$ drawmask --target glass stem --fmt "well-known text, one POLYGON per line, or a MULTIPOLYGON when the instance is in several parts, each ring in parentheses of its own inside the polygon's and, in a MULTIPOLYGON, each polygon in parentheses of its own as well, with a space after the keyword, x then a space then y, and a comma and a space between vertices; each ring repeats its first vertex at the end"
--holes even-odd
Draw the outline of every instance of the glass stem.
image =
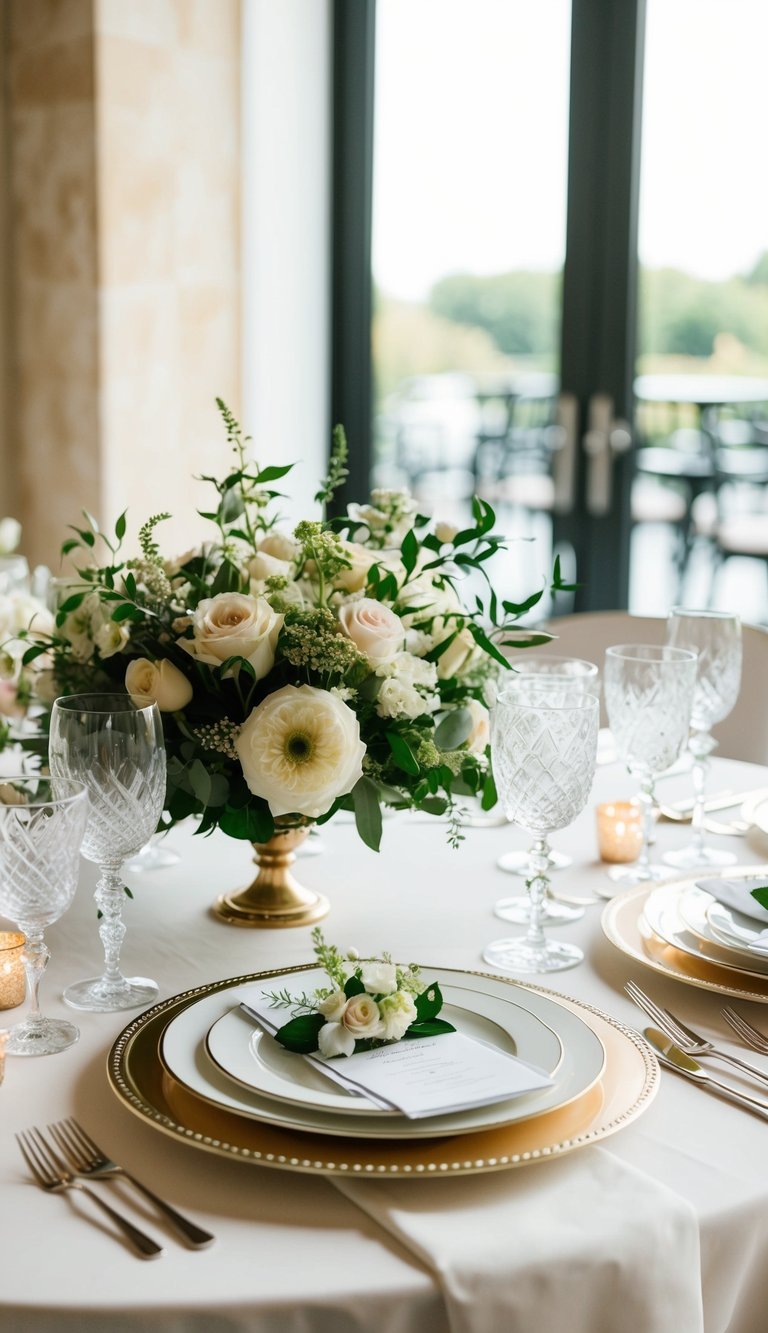
POLYGON ((549 891, 549 881, 546 873, 550 863, 550 851, 546 838, 538 838, 533 844, 530 857, 532 874, 527 886, 531 903, 528 928, 526 938, 528 944, 538 948, 544 947, 546 943, 543 927, 545 916, 544 900, 549 891))
POLYGON ((124 889, 119 864, 102 866, 94 897, 100 913, 99 932, 103 944, 105 960, 105 968, 102 980, 112 984, 121 984, 124 980, 119 967, 120 954, 127 927, 122 923, 122 912, 124 889))
POLYGON ((705 818, 705 795, 709 766, 709 754, 712 747, 710 738, 707 733, 693 732, 689 746, 694 760, 691 773, 694 796, 694 805, 692 817, 692 847, 696 855, 700 856, 704 850, 705 836, 704 822, 705 818))
POLYGON ((29 994, 29 1010, 25 1021, 28 1026, 40 1027, 44 1021, 39 1004, 39 986, 50 957, 50 952, 45 943, 42 928, 25 927, 26 941, 23 958, 29 994))
POLYGON ((650 857, 649 852, 653 837, 654 821, 653 817, 654 801, 654 777, 650 775, 641 779, 639 786, 639 797, 642 807, 642 830, 643 836, 641 850, 636 864, 639 878, 649 878, 650 857))

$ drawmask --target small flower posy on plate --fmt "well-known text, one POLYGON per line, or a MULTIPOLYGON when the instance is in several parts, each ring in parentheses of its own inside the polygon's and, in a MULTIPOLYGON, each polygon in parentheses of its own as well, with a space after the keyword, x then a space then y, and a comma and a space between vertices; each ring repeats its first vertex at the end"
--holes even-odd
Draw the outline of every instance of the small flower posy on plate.
POLYGON ((264 993, 273 1008, 291 1008, 294 1016, 275 1033, 275 1039, 288 1050, 300 1054, 309 1054, 319 1050, 325 1056, 349 1056, 359 1051, 409 1038, 427 1037, 455 1031, 451 1023, 437 1017, 444 1002, 439 985, 422 982, 417 964, 403 968, 393 963, 389 955, 361 959, 353 948, 345 958, 336 946, 326 944, 321 929, 315 928, 312 933, 315 953, 331 984, 309 994, 293 995, 287 990, 264 993))

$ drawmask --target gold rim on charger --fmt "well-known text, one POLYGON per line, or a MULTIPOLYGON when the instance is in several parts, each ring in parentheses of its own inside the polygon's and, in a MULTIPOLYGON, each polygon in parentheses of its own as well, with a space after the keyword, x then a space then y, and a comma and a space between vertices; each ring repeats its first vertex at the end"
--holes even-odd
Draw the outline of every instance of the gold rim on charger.
POLYGON ((108 1058, 108 1077, 112 1089, 133 1113, 172 1137, 212 1153, 278 1169, 329 1175, 405 1178, 423 1174, 452 1176, 513 1168, 556 1157, 601 1140, 626 1126, 647 1108, 659 1088, 659 1065, 647 1043, 635 1032, 592 1006, 538 987, 486 973, 457 969, 441 969, 501 981, 519 990, 533 990, 570 1009, 590 1026, 605 1046, 606 1062, 602 1079, 569 1105, 511 1125, 438 1139, 378 1142, 308 1134, 261 1123, 204 1102, 169 1075, 160 1064, 158 1049, 166 1025, 183 1010, 205 996, 236 986, 313 968, 313 963, 291 968, 278 968, 207 984, 160 1003, 133 1020, 117 1038, 108 1058))
MULTIPOLYGON (((650 893, 664 886, 654 882, 613 898, 603 911, 601 922, 604 935, 620 951, 658 973, 690 985, 733 997, 768 1004, 768 976, 763 980, 752 973, 744 973, 744 984, 737 984, 738 971, 733 965, 725 966, 685 953, 655 934, 644 918, 643 910, 650 893)), ((703 870, 696 875, 670 882, 670 892, 680 892, 702 879, 715 877, 703 870)), ((765 866, 727 868, 727 878, 743 878, 765 873, 765 866)))

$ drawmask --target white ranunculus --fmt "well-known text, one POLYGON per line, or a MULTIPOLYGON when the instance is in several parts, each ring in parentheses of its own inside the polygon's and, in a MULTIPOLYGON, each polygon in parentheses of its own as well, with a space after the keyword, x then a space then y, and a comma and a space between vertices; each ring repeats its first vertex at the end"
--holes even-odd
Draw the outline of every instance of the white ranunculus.
POLYGON ((317 1004, 318 1011, 324 1015, 329 1022, 340 1022, 348 1001, 345 992, 341 989, 335 989, 330 994, 317 1004))
POLYGON ((318 1044, 321 1054, 327 1057, 344 1056, 350 1056, 354 1053, 355 1045, 355 1037, 341 1022, 331 1021, 324 1024, 320 1029, 318 1035, 318 1044))
POLYGON ((340 607, 338 615, 340 624, 344 632, 367 658, 372 665, 376 666, 393 658, 403 644, 404 630, 399 617, 387 606, 371 598, 363 598, 340 607))
POLYGON ((274 662, 276 643, 284 618, 275 613, 264 598, 235 593, 222 593, 198 603, 193 619, 193 639, 181 640, 179 644, 197 660, 216 667, 231 657, 243 657, 252 665, 257 681, 267 675, 274 662))
POLYGON ((453 641, 437 661, 438 677, 443 680, 451 678, 467 669, 474 660, 477 654, 477 646, 467 626, 459 630, 453 641))
POLYGON ((411 720, 423 715, 433 713, 439 705, 439 699, 435 696, 421 694, 413 685, 396 677, 389 677, 383 681, 376 699, 376 711, 381 718, 402 718, 411 720))
POLYGON ((166 659, 153 663, 145 658, 139 658, 129 663, 126 673, 125 682, 128 692, 133 700, 138 706, 148 699, 156 703, 161 712, 174 712, 183 709, 193 698, 193 687, 187 678, 173 663, 166 659))
POLYGON ((292 562, 296 560, 299 549, 297 543, 287 534, 274 531, 267 534, 259 544, 259 551, 285 562, 292 562))
POLYGON ((380 1036, 387 1040, 400 1040, 412 1023, 416 1020, 418 1015, 413 997, 407 992, 403 990, 398 990, 379 1001, 379 1008, 382 1027, 380 1036))
POLYGON ((22 531, 20 523, 12 517, 6 517, 0 520, 0 556, 6 556, 11 554, 18 548, 22 531))
POLYGON ((395 990, 397 985, 395 964, 375 960, 362 963, 361 974, 361 982, 369 994, 378 994, 385 995, 395 990))
POLYGON ((130 628, 125 622, 119 623, 110 620, 106 620, 95 633, 95 644, 99 651, 101 658, 105 659, 121 651, 129 641, 130 635, 130 628))
POLYGON ((355 1039, 371 1039, 379 1036, 381 1028, 381 1018, 378 1004, 368 993, 360 993, 349 998, 342 1020, 344 1027, 352 1034, 355 1039))
POLYGON ((297 687, 288 685, 268 696, 253 710, 241 730, 235 743, 246 783, 252 792, 266 800, 274 816, 297 813, 316 819, 328 810, 337 796, 350 792, 362 774, 362 761, 365 751, 356 714, 333 693, 307 685, 297 687))
POLYGON ((406 651, 397 654, 389 661, 376 668, 376 675, 384 677, 396 677, 400 682, 411 685, 421 685, 433 690, 437 684, 437 667, 435 663, 426 661, 411 653, 406 651))
POLYGON ((472 729, 465 743, 469 751, 480 754, 484 753, 490 739, 489 710, 473 698, 466 701, 463 706, 469 710, 472 718, 472 729))
POLYGON ((349 562, 349 567, 341 569, 334 577, 334 585, 351 592, 359 590, 366 585, 368 572, 376 561, 376 553, 359 544, 340 538, 340 546, 346 558, 349 562))

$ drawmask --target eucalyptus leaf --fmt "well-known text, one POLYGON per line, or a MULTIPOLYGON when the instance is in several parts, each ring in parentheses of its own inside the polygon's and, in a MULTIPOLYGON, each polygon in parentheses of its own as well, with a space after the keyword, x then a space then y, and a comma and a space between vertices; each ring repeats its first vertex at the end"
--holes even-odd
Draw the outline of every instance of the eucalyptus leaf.
POLYGON ((472 731, 474 725, 471 712, 468 708, 459 708, 445 714, 435 728, 434 737, 435 743, 440 750, 445 751, 455 750, 465 743, 472 731))
POLYGON ((374 852, 379 850, 382 833, 382 818, 378 792, 375 782, 363 775, 352 789, 356 827, 361 838, 374 852))

